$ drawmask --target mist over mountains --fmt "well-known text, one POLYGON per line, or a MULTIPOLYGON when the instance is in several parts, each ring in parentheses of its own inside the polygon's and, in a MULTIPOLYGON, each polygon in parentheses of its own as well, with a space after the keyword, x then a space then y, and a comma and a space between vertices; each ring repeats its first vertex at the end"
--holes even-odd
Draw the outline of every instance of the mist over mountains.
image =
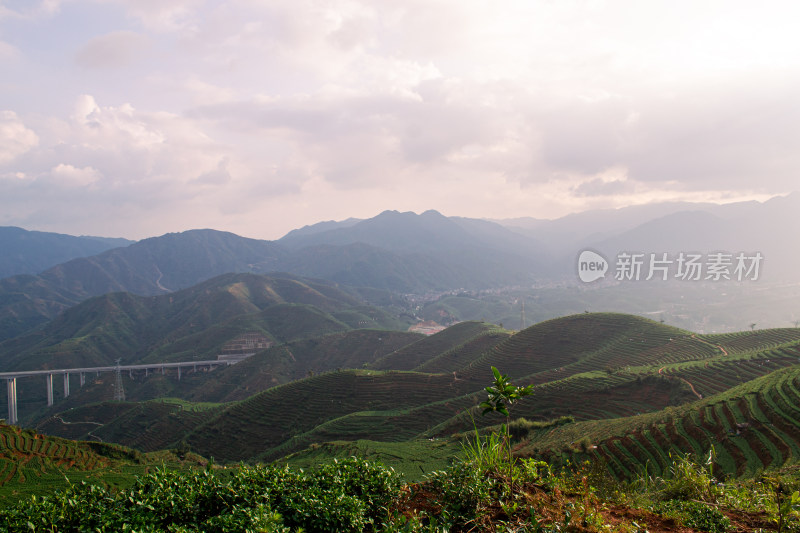
MULTIPOLYGON (((55 235, 5 228, 3 235, 12 234, 27 246, 7 244, 9 253, 3 255, 6 271, 22 272, 67 253, 73 259, 47 267, 35 275, 23 274, 0 279, 0 340, 10 339, 44 323, 86 299, 115 292, 152 296, 185 289, 226 273, 284 273, 397 294, 420 294, 464 290, 496 290, 512 287, 582 286, 576 276, 576 256, 586 246, 603 253, 611 262, 621 250, 646 253, 713 252, 760 252, 764 257, 759 283, 794 283, 794 266, 800 258, 789 237, 800 231, 800 193, 765 201, 723 205, 671 203, 578 213, 555 220, 517 219, 494 221, 445 216, 433 210, 420 214, 386 211, 370 219, 323 222, 292 231, 277 241, 250 239, 226 232, 204 229, 168 234, 86 256, 92 245, 105 248, 119 241, 55 235), (26 260, 14 261, 24 248, 26 260)), ((614 284, 612 270, 601 283, 614 284)))

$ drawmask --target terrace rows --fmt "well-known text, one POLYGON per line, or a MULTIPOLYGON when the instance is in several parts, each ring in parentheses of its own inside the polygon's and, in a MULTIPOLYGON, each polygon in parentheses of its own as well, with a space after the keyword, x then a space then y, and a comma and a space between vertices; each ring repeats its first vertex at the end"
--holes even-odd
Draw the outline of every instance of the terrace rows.
POLYGON ((611 472, 620 480, 638 475, 646 466, 649 473, 662 474, 671 462, 670 454, 690 450, 699 455, 708 453, 714 446, 715 471, 727 474, 745 475, 800 459, 800 369, 792 368, 778 371, 707 401, 697 402, 694 407, 658 413, 630 421, 627 427, 623 425, 604 429, 599 426, 582 428, 596 442, 580 450, 570 447, 566 449, 547 449, 546 442, 544 455, 552 460, 567 459, 578 461, 588 456, 604 461, 611 472))

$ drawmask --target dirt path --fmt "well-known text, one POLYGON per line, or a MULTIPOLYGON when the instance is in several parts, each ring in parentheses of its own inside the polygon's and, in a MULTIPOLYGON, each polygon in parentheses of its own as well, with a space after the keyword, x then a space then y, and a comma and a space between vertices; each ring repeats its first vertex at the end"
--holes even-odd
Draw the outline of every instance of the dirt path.
MULTIPOLYGON (((702 399, 703 398, 702 394, 698 393, 694 387, 692 383, 685 379, 686 378, 679 377, 679 379, 686 383, 690 387, 692 391, 698 399, 702 399)), ((658 374, 661 375, 663 370, 667 367, 665 366, 664 366, 659 369, 658 370, 658 374)))
MULTIPOLYGON (((56 416, 58 415, 52 417, 65 425, 69 425, 90 424, 98 426, 95 430, 100 428, 104 426, 104 424, 90 421, 80 422, 69 422, 65 420, 60 416, 56 416)), ((103 439, 93 434, 93 430, 86 433, 86 436, 95 439, 100 442, 105 442, 103 439)))
POLYGON ((96 422, 87 421, 83 422, 70 422, 66 421, 60 416, 53 416, 53 418, 60 421, 65 425, 91 424, 99 426, 103 426, 104 424, 96 422))
POLYGON ((692 392, 696 395, 698 399, 702 399, 703 398, 702 394, 698 393, 691 382, 682 377, 678 379, 680 379, 687 384, 691 388, 692 392))
POLYGON ((163 277, 163 274, 157 266, 155 268, 159 275, 155 282, 155 283, 159 289, 164 291, 167 292, 172 292, 171 290, 163 286, 160 282, 163 277))
POLYGON ((714 344, 709 342, 702 339, 697 338, 695 334, 693 334, 690 336, 698 341, 713 347, 717 348, 726 356, 730 355, 729 354, 721 345, 714 344))

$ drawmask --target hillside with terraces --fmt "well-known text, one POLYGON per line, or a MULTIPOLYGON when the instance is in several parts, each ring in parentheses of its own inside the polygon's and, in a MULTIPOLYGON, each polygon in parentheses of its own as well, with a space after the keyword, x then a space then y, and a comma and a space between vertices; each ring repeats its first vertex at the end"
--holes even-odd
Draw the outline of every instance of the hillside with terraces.
POLYGON ((146 451, 182 446, 221 462, 272 461, 286 456, 301 458, 324 443, 331 450, 353 449, 335 443, 358 442, 400 459, 425 443, 450 442, 451 436, 501 423, 497 417, 482 416, 478 404, 485 399, 492 365, 503 370, 516 383, 533 386, 533 394, 514 406, 512 415, 550 428, 520 436, 516 452, 558 463, 591 458, 603 461, 618 479, 628 478, 642 466, 664 465, 671 451, 707 452, 712 442, 725 442, 716 450, 720 471, 740 475, 800 458, 799 416, 795 412, 796 373, 800 355, 800 328, 758 330, 722 335, 700 335, 639 317, 612 313, 583 313, 540 323, 515 333, 481 322, 462 322, 428 338, 409 333, 358 330, 274 345, 236 365, 175 384, 173 376, 155 376, 159 383, 171 383, 169 390, 187 399, 167 402, 155 400, 122 404, 104 401, 81 407, 76 399, 70 411, 44 414, 37 427, 44 432, 80 439, 119 443, 146 451), (574 422, 549 427, 548 421, 562 419, 574 422), (242 379, 249 387, 231 388, 242 379))

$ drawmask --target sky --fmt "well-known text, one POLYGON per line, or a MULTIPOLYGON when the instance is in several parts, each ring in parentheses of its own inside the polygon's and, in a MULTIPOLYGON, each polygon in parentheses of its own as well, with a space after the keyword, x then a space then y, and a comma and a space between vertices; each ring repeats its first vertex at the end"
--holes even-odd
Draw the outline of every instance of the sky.
POLYGON ((324 220, 370 217, 389 209, 481 218, 554 218, 574 212, 670 200, 726 202, 767 198, 800 189, 800 37, 796 30, 800 2, 761 1, 383 0, 0 0, 0 226, 136 239, 195 228, 215 228, 254 238, 275 239, 292 229, 324 220))

